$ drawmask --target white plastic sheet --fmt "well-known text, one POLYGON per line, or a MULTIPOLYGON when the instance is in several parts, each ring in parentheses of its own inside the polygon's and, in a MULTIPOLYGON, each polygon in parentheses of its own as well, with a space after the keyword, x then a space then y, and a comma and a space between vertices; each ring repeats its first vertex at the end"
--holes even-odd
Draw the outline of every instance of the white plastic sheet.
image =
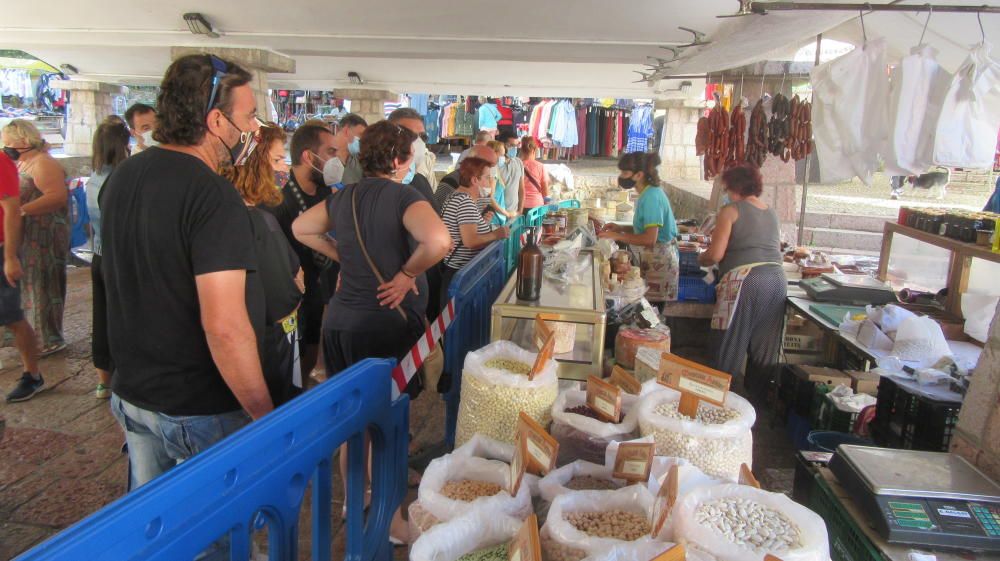
POLYGON ((945 98, 937 125, 933 160, 939 165, 954 167, 989 168, 993 165, 997 131, 1000 127, 1000 63, 991 56, 991 45, 986 41, 976 46, 954 76, 945 98))

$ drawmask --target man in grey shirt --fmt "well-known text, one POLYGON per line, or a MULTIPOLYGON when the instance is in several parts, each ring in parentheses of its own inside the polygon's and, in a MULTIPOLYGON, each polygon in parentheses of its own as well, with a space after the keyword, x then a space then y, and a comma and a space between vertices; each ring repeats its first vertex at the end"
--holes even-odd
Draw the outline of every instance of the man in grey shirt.
POLYGON ((506 156, 501 163, 499 170, 501 180, 505 188, 505 202, 506 210, 510 212, 518 212, 521 195, 524 189, 524 166, 522 160, 516 156, 520 139, 514 134, 507 132, 500 134, 499 141, 505 144, 507 148, 506 156))

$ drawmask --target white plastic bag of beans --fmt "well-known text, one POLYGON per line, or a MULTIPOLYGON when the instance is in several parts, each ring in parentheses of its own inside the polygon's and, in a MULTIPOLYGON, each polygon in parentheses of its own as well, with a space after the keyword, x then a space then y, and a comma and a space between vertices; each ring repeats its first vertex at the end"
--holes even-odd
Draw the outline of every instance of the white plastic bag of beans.
POLYGON ((523 520, 532 513, 532 503, 529 485, 522 484, 515 498, 508 491, 510 484, 510 466, 504 462, 473 457, 450 454, 432 461, 423 474, 419 488, 417 500, 409 508, 411 539, 438 524, 474 511, 506 515, 523 520), (479 491, 489 488, 497 492, 487 496, 477 496, 479 491))
MULTIPOLYGON (((611 548, 589 556, 583 561, 648 561, 657 557, 676 544, 668 542, 651 541, 640 544, 629 543, 616 545, 611 548)), ((685 561, 715 561, 711 556, 689 547, 685 547, 685 561)))
POLYGON ((552 422, 550 433, 560 444, 557 464, 561 466, 576 460, 583 460, 594 463, 603 463, 607 446, 611 441, 630 439, 638 433, 638 397, 626 394, 622 396, 622 408, 623 418, 620 423, 612 423, 569 411, 574 408, 587 407, 587 392, 579 390, 563 390, 558 396, 551 410, 552 422))
POLYGON ((535 362, 536 353, 527 351, 508 341, 496 341, 479 350, 467 354, 462 375, 460 402, 456 433, 456 445, 461 446, 478 433, 502 442, 512 443, 515 438, 518 416, 521 410, 544 426, 548 426, 551 421, 551 408, 558 394, 557 364, 551 359, 533 380, 528 379, 527 373, 535 362))
MULTIPOLYGON (((516 518, 487 511, 476 511, 437 525, 421 535, 412 545, 410 551, 410 561, 456 561, 463 556, 477 551, 509 544, 522 526, 523 521, 516 518)), ((502 559, 508 558, 505 552, 502 559)))
POLYGON ((698 419, 693 419, 682 415, 676 410, 680 400, 680 393, 670 390, 651 393, 642 398, 639 407, 639 419, 640 431, 643 436, 652 436, 656 443, 656 455, 685 458, 709 476, 732 481, 738 481, 740 466, 744 463, 752 468, 752 436, 751 429, 756 419, 755 411, 752 405, 742 397, 730 392, 722 409, 702 401, 698 411, 698 419))
POLYGON ((554 498, 540 535, 543 557, 546 561, 579 561, 590 556, 602 554, 618 545, 623 554, 638 549, 655 540, 650 536, 652 509, 654 498, 643 486, 636 485, 615 491, 585 491, 566 493, 554 498))
POLYGON ((704 551, 721 561, 743 561, 749 559, 761 559, 769 553, 786 561, 830 561, 828 537, 825 523, 820 516, 779 493, 773 493, 736 483, 696 488, 679 499, 672 512, 675 526, 675 538, 704 551))
MULTIPOLYGON (((654 456, 649 479, 646 486, 650 493, 655 496, 659 493, 661 485, 665 482, 670 470, 674 465, 678 466, 678 491, 680 495, 699 486, 720 484, 724 481, 708 476, 686 459, 666 456, 654 456)), ((609 469, 613 468, 619 445, 623 443, 613 442, 607 448, 605 464, 609 469)), ((626 442, 631 443, 654 443, 652 437, 643 437, 626 442)))
MULTIPOLYGON (((509 465, 513 458, 514 450, 513 444, 498 441, 480 434, 475 434, 471 439, 461 446, 454 449, 451 455, 456 456, 476 457, 491 460, 498 460, 509 465)), ((529 486, 532 497, 538 497, 540 477, 526 472, 522 481, 529 486)))

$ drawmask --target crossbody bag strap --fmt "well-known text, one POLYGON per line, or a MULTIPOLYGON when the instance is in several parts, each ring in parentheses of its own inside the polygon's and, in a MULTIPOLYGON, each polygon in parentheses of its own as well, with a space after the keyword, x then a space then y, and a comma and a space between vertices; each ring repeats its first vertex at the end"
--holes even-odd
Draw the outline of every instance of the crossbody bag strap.
MULTIPOLYGON (((351 194, 352 212, 356 236, 359 246, 366 261, 378 281, 380 286, 386 282, 379 270, 367 251, 361 232, 357 214, 356 196, 357 190, 357 185, 353 185, 351 194)), ((400 313, 404 320, 408 320, 406 311, 401 306, 397 306, 396 310, 400 313)))

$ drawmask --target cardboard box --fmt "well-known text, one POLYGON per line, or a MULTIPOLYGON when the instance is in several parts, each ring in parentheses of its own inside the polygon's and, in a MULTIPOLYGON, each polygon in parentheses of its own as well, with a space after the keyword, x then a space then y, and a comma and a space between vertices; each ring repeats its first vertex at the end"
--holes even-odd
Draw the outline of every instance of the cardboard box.
POLYGON ((840 385, 851 386, 851 377, 844 371, 827 367, 802 365, 799 365, 793 370, 796 376, 803 380, 819 383, 825 383, 833 387, 840 385))
POLYGON ((873 396, 877 396, 880 377, 879 375, 871 372, 851 371, 846 372, 851 379, 851 386, 855 393, 865 393, 873 396))

